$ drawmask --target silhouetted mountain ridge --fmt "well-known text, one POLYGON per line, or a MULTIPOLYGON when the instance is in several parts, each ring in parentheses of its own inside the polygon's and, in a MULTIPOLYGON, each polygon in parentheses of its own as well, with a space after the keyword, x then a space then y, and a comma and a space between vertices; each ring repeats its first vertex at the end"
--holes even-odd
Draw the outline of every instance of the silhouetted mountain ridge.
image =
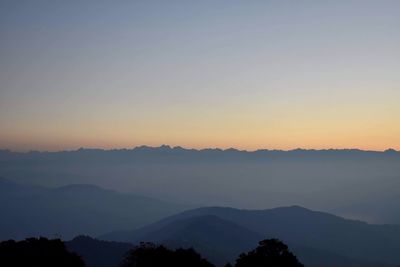
POLYGON ((400 157, 400 152, 393 149, 388 149, 384 151, 376 151, 356 149, 303 149, 299 148, 290 150, 278 150, 260 149, 252 151, 235 149, 235 148, 222 149, 218 148, 190 149, 177 146, 173 147, 166 145, 155 147, 142 145, 131 149, 111 149, 81 148, 77 150, 72 150, 52 152, 43 151, 15 152, 8 150, 0 150, 0 160, 75 160, 86 160, 90 161, 103 159, 114 160, 136 160, 141 159, 152 160, 159 160, 159 157, 180 157, 184 156, 185 160, 193 159, 197 160, 201 159, 205 160, 210 156, 217 159, 227 159, 231 160, 238 159, 244 160, 245 159, 262 159, 288 157, 293 157, 297 158, 301 157, 305 158, 324 157, 328 158, 345 157, 356 157, 360 158, 371 157, 400 157))
POLYGON ((32 236, 60 236, 64 238, 70 238, 79 234, 85 234, 96 235, 116 229, 138 227, 142 226, 154 221, 183 210, 188 206, 171 203, 132 194, 126 194, 104 189, 97 186, 76 184, 55 188, 49 188, 18 184, 5 179, 0 179, 0 212, 5 215, 0 222, 0 240, 9 239, 20 239, 32 236))
POLYGON ((199 204, 203 206, 227 206, 253 209, 270 208, 289 205, 293 203, 317 210, 321 210, 347 217, 375 223, 400 223, 400 196, 397 189, 400 185, 400 153, 391 149, 383 152, 352 149, 336 149, 316 150, 296 149, 288 151, 276 150, 266 150, 246 151, 234 149, 190 149, 166 146, 157 147, 142 146, 131 149, 104 150, 100 149, 82 149, 70 151, 17 153, 9 151, 0 152, 0 175, 16 181, 54 187, 72 184, 91 184, 120 191, 167 200, 178 203, 199 204))
MULTIPOLYGON (((242 232, 246 236, 254 236, 254 239, 265 238, 278 238, 295 247, 305 255, 309 254, 314 250, 330 256, 334 258, 354 262, 363 262, 364 266, 380 266, 371 262, 379 262, 384 267, 386 262, 394 265, 400 263, 400 241, 400 225, 372 225, 364 222, 344 219, 327 213, 314 211, 297 206, 293 206, 264 210, 242 210, 230 208, 212 207, 195 209, 183 212, 134 231, 112 233, 101 237, 110 240, 123 240, 132 242, 143 241, 162 241, 168 244, 175 240, 178 244, 180 240, 192 240, 195 231, 207 235, 206 227, 195 230, 193 220, 210 220, 214 223, 217 216, 221 221, 236 225, 240 230, 231 232, 242 232), (187 226, 190 231, 184 231, 187 226)), ((198 249, 205 252, 214 250, 218 251, 221 248, 209 248, 210 244, 217 242, 203 242, 200 237, 189 243, 198 245, 198 249)), ((219 238, 217 234, 210 230, 209 235, 213 238, 219 238)), ((224 242, 227 248, 234 242, 224 242)), ((317 261, 316 266, 321 263, 317 261)), ((227 229, 232 228, 227 225, 227 229)), ((314 259, 310 257, 310 262, 314 259)))

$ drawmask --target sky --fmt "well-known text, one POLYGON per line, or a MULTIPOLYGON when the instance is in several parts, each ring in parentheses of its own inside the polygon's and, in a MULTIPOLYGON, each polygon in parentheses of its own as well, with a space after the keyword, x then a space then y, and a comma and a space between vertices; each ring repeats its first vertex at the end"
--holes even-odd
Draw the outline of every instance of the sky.
POLYGON ((128 148, 140 145, 157 146, 163 144, 196 148, 215 147, 253 150, 258 148, 281 149, 308 148, 357 148, 371 150, 400 149, 400 1, 351 1, 242 1, 220 0, 206 1, 35 1, 1 0, 0 5, 0 147, 18 151, 76 149, 82 147, 113 148, 128 148))

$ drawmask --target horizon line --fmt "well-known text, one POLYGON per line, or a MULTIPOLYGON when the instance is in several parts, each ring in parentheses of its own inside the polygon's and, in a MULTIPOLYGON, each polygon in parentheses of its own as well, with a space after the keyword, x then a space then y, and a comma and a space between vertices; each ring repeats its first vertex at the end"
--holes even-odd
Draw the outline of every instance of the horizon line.
POLYGON ((290 149, 278 149, 260 148, 253 150, 241 149, 233 147, 223 148, 217 147, 192 148, 181 146, 174 146, 163 144, 158 146, 144 145, 139 145, 132 147, 112 148, 90 147, 83 147, 71 149, 51 150, 34 150, 18 151, 7 148, 0 148, 0 152, 3 151, 14 153, 19 153, 23 154, 32 153, 49 153, 72 152, 78 152, 84 150, 95 150, 107 152, 108 151, 120 151, 131 150, 131 151, 145 148, 152 149, 168 149, 173 150, 179 149, 191 151, 195 151, 216 150, 224 152, 234 151, 238 152, 251 153, 263 151, 278 152, 310 151, 308 152, 317 151, 349 151, 372 152, 380 153, 391 152, 396 152, 400 153, 400 151, 390 147, 382 150, 375 150, 356 148, 303 148, 299 147, 290 149))

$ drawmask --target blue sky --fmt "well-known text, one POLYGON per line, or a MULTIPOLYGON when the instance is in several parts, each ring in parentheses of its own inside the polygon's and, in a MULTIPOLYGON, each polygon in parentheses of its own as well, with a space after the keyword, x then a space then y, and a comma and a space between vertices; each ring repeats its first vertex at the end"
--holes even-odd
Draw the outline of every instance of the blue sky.
POLYGON ((353 147, 382 150, 391 147, 400 149, 400 78, 400 26, 400 1, 63 1, 1 1, 0 6, 0 124, 0 147, 22 150, 38 149, 43 150, 73 149, 80 147, 129 147, 142 144, 154 145, 165 144, 198 147, 278 148, 287 149, 302 147, 306 148, 353 147))

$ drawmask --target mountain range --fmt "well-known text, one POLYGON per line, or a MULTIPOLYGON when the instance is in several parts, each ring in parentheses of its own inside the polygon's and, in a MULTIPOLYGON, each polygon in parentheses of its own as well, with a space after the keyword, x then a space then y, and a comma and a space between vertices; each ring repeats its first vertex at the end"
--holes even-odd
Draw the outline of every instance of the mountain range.
POLYGON ((260 240, 271 238, 278 238, 285 242, 306 266, 313 267, 384 267, 397 266, 400 262, 400 225, 370 224, 361 221, 345 219, 328 213, 314 211, 298 206, 293 206, 270 209, 256 210, 238 209, 226 207, 207 207, 191 209, 189 207, 131 194, 121 193, 91 185, 71 185, 53 188, 23 184, 0 178, 0 211, 3 215, 0 221, 0 239, 19 239, 34 236, 60 237, 67 240, 81 234, 97 237, 98 239, 80 236, 66 243, 70 248, 83 256, 91 267, 116 267, 127 250, 142 241, 160 243, 170 247, 193 247, 217 266, 221 266, 228 262, 233 263, 239 254, 255 248, 260 240))
POLYGON ((289 151, 271 150, 243 151, 235 149, 204 149, 200 150, 166 146, 156 147, 141 146, 131 149, 103 150, 99 149, 81 149, 72 151, 19 153, 6 150, 0 150, 0 176, 23 184, 28 183, 51 188, 67 186, 74 184, 88 184, 121 192, 195 206, 225 206, 249 209, 263 209, 294 204, 372 223, 381 223, 400 224, 400 152, 390 149, 383 152, 352 149, 309 150, 299 149, 289 151))
POLYGON ((0 213, 2 217, 0 221, 0 240, 11 239, 20 239, 32 236, 44 236, 53 237, 58 236, 64 239, 69 239, 80 234, 97 235, 117 229, 130 229, 142 226, 164 217, 185 210, 187 206, 162 201, 137 195, 120 193, 91 185, 71 185, 55 188, 19 184, 0 177, 0 213))
POLYGON ((240 253, 254 248, 260 240, 268 238, 279 238, 289 245, 306 266, 314 267, 331 266, 351 267, 356 266, 397 266, 400 261, 400 225, 373 225, 358 221, 346 219, 326 213, 313 211, 297 206, 292 206, 265 210, 242 210, 230 208, 216 207, 194 209, 177 214, 136 230, 114 232, 98 237, 101 239, 134 243, 145 241, 159 243, 174 247, 188 247, 192 246, 217 265, 222 265, 227 262, 232 262, 240 253))

